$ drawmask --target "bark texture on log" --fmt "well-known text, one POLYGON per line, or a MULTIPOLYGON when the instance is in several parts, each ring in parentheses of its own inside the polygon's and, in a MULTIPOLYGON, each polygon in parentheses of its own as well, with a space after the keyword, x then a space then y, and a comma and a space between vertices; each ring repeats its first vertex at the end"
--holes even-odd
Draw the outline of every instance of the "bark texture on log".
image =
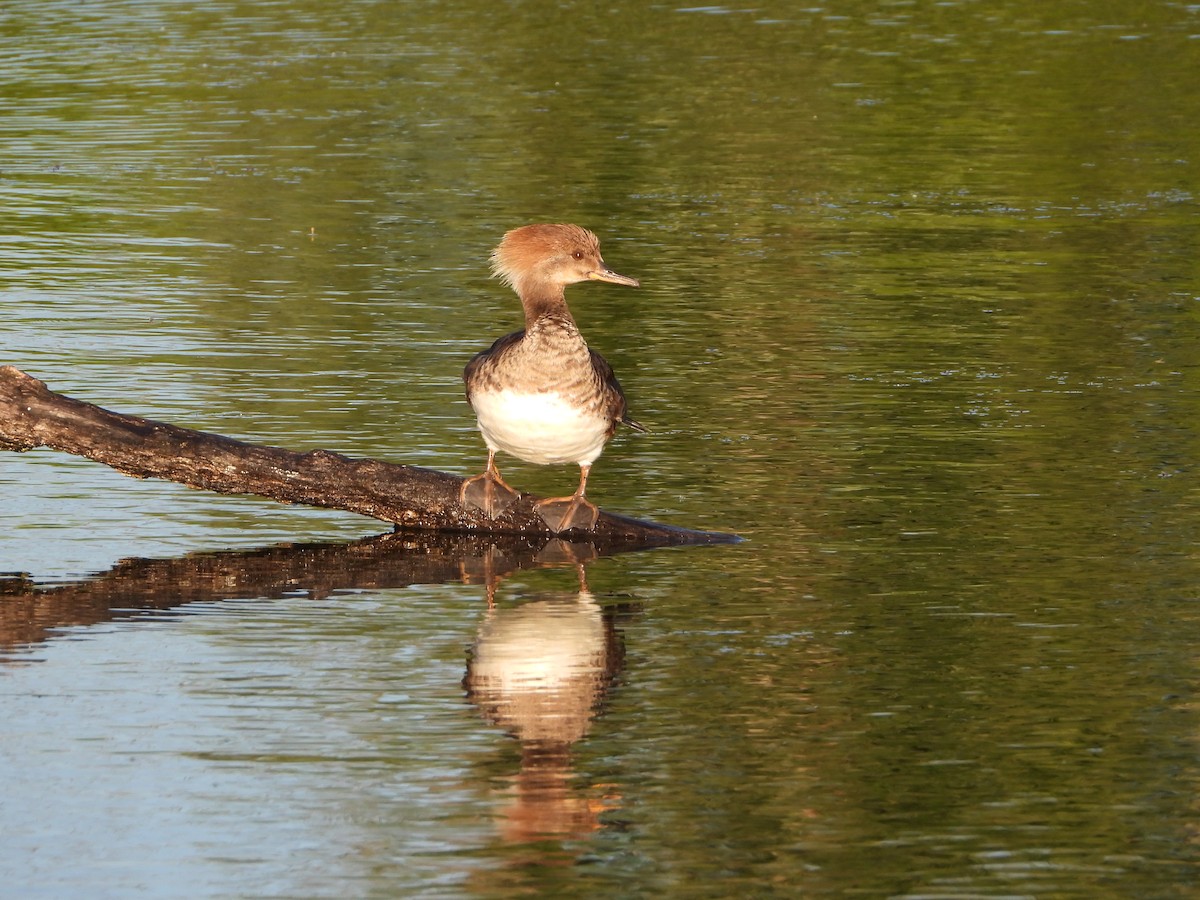
MULTIPOLYGON (((45 384, 13 366, 0 366, 0 450, 24 451, 45 447, 94 460, 133 477, 167 479, 196 488, 229 494, 251 494, 279 501, 351 511, 392 523, 396 529, 550 536, 549 530, 533 508, 539 497, 525 494, 496 520, 459 503, 461 477, 429 469, 350 457, 321 449, 305 453, 259 445, 115 412, 53 392, 45 384)), ((646 546, 727 543, 739 540, 733 535, 684 529, 602 512, 593 532, 570 534, 606 544, 626 543, 646 546)))

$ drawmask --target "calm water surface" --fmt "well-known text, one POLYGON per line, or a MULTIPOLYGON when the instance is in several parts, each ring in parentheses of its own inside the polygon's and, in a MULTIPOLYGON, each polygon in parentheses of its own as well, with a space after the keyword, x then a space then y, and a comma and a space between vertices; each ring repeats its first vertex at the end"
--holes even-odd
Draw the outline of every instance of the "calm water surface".
MULTIPOLYGON (((293 449, 321 448, 472 474, 485 458, 458 380, 466 358, 520 321, 515 298, 488 277, 486 255, 506 229, 528 221, 577 221, 599 232, 610 265, 643 281, 640 291, 585 284, 568 293, 585 335, 613 363, 648 434, 619 437, 596 466, 590 492, 611 511, 745 535, 745 544, 594 557, 587 547, 499 547, 426 538, 389 539, 377 521, 138 481, 57 453, 0 454, 0 626, 0 879, 5 897, 485 897, 542 896, 1189 897, 1200 875, 1197 553, 1200 119, 1200 9, 1183 3, 883 2, 753 6, 319 3, 15 2, 0 9, 0 356, 63 392, 118 410, 293 449), (486 570, 504 575, 487 606, 486 570)), ((509 463, 505 475, 527 491, 563 492, 575 474, 509 463)))

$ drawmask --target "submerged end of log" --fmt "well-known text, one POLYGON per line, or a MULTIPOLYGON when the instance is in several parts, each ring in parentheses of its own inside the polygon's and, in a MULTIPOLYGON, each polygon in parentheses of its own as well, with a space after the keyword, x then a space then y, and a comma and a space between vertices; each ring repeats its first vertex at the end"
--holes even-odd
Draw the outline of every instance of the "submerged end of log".
MULTIPOLYGON (((0 449, 19 452, 45 447, 94 460, 132 477, 168 479, 194 488, 229 494, 250 494, 278 501, 350 511, 391 523, 396 530, 545 535, 551 534, 534 507, 540 498, 525 493, 497 519, 490 519, 482 511, 464 506, 459 499, 463 477, 425 468, 350 457, 326 450, 298 453, 118 413, 51 391, 44 383, 13 366, 0 366, 0 449)), ((736 535, 687 529, 602 512, 592 532, 570 531, 562 536, 608 543, 650 546, 727 543, 742 540, 736 535)))

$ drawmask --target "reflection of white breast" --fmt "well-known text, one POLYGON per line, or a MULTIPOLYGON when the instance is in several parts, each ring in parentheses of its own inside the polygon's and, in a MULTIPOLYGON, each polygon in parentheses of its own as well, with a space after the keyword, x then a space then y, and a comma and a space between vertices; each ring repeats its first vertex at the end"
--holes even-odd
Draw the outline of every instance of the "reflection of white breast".
POLYGON ((481 628, 471 668, 474 677, 487 680, 492 689, 509 692, 552 690, 571 683, 582 677, 590 681, 598 680, 604 670, 605 637, 601 610, 588 595, 581 595, 577 600, 551 600, 530 602, 522 606, 491 613, 481 628))
POLYGON ((472 699, 488 719, 508 729, 522 741, 547 741, 570 744, 586 734, 606 685, 607 638, 601 610, 588 593, 581 593, 575 598, 557 598, 531 602, 515 608, 490 611, 480 630, 467 672, 466 683, 472 699))
POLYGON ((588 413, 568 403, 556 392, 520 393, 508 389, 490 390, 473 391, 470 401, 477 415, 480 429, 489 448, 501 450, 523 460, 539 464, 564 463, 570 462, 590 465, 600 454, 607 439, 610 427, 603 417, 588 413))

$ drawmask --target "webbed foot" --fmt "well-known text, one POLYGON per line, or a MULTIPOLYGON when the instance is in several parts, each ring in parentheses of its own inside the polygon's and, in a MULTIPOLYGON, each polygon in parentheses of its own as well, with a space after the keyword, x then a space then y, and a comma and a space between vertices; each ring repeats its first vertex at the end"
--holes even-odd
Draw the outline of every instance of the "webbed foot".
POLYGON ((466 480, 460 489, 460 499, 463 505, 480 509, 490 518, 495 519, 517 500, 520 494, 506 483, 494 469, 489 469, 482 474, 466 480))
POLYGON ((574 529, 589 531, 593 529, 599 517, 599 510, 580 493, 569 497, 547 499, 536 503, 536 510, 551 531, 557 534, 574 529))

